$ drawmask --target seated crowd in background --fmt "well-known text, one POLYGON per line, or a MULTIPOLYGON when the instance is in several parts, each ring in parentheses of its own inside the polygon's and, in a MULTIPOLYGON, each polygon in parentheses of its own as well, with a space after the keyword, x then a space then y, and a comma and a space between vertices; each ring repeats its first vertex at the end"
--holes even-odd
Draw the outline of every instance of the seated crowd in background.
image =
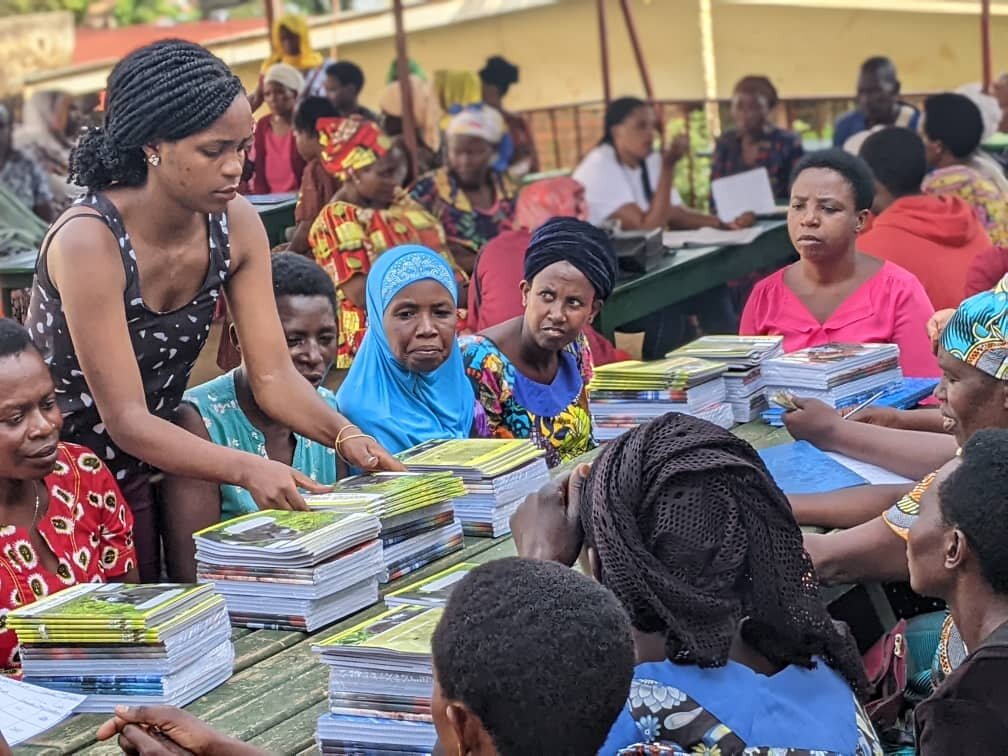
MULTIPOLYGON (((297 489, 320 490, 346 473, 402 467, 390 456, 430 439, 479 437, 531 439, 553 468, 596 447, 587 390, 596 363, 626 357, 590 327, 617 283, 618 266, 608 229, 745 228, 756 221, 751 213, 728 222, 682 206, 673 172, 689 146, 679 138, 657 153, 655 111, 637 98, 619 98, 606 109, 604 136, 569 177, 517 184, 539 162, 528 123, 502 107, 519 69, 496 55, 477 73, 441 71, 432 86, 417 66, 409 77, 421 156, 416 175, 409 175, 398 81, 381 92, 379 116, 359 104, 364 74, 349 61, 327 62, 311 50, 305 19, 287 15, 274 25, 273 52, 251 97, 223 63, 196 45, 172 41, 144 48, 120 62, 124 69, 198 66, 218 99, 198 124, 170 120, 187 91, 157 91, 154 104, 179 140, 160 142, 154 116, 126 137, 120 115, 141 110, 138 93, 110 85, 107 127, 87 134, 65 169, 89 193, 53 230, 42 254, 28 331, 0 319, 0 408, 7 412, 6 499, 0 499, 0 610, 8 610, 80 581, 158 579, 162 543, 170 580, 195 577, 193 531, 264 506, 304 507, 297 489), (257 193, 300 190, 293 234, 267 271, 265 238, 244 198, 184 207, 194 230, 172 248, 173 274, 152 266, 149 218, 178 209, 178 169, 211 131, 240 153, 251 142, 250 189, 257 193), (238 367, 183 392, 224 285, 238 317, 223 333, 238 367), (69 273, 66 255, 96 248, 114 263, 90 272, 91 295, 113 303, 100 320, 69 273), (122 384, 101 367, 99 335, 115 323, 111 363, 130 375, 122 384), (126 351, 149 331, 163 343, 137 357, 137 375, 126 351), (175 273, 202 284, 193 303, 170 283, 175 273), (89 550, 72 554, 67 525, 90 533, 89 550), (151 473, 162 469, 160 525, 151 473), (324 388, 331 366, 340 371, 336 394, 324 388), (257 100, 271 111, 248 130, 257 100), (340 455, 340 431, 358 441, 340 455)), ((898 344, 905 375, 938 377, 938 410, 918 413, 926 432, 847 422, 824 404, 800 399, 783 420, 793 435, 905 474, 920 483, 785 498, 749 444, 703 421, 671 413, 610 443, 595 463, 529 497, 512 522, 519 555, 571 565, 581 556, 590 580, 559 565, 509 559, 475 570, 456 588, 434 637, 434 721, 443 749, 481 754, 530 752, 566 733, 550 753, 593 754, 786 749, 874 755, 882 749, 862 704, 870 691, 854 641, 830 619, 816 582, 901 580, 949 605, 931 618, 942 628, 916 725, 921 754, 947 753, 959 742, 1003 743, 1008 723, 985 689, 998 678, 1008 642, 1008 567, 997 545, 1004 534, 986 524, 1002 498, 1008 423, 1008 292, 987 287, 1005 271, 1008 181, 977 156, 985 125, 980 108, 965 94, 935 94, 920 112, 899 100, 900 84, 891 60, 873 57, 859 71, 858 109, 837 121, 835 149, 804 155, 799 136, 771 124, 778 93, 765 76, 744 77, 733 90, 734 126, 715 143, 714 177, 765 166, 776 198, 789 200, 788 233, 800 259, 757 283, 741 313, 740 334, 783 335, 786 351, 838 341, 898 344), (932 350, 935 309, 956 308, 932 350), (847 529, 826 535, 800 533, 804 524, 847 529), (513 654, 493 653, 504 635, 516 643, 513 654)), ((75 137, 79 116, 63 96, 32 102, 32 151, 13 149, 10 113, 0 110, 0 223, 36 218, 21 236, 0 227, 0 241, 32 250, 58 212, 59 150, 75 137)), ((645 331, 644 356, 656 357, 685 340, 687 317, 698 313, 712 330, 735 332, 739 316, 722 287, 629 327, 645 331)), ((258 751, 210 732, 200 721, 168 708, 120 712, 100 733, 136 745, 156 717, 240 754, 258 751)), ((16 638, 0 632, 0 668, 18 668, 16 638)), ((225 160, 236 184, 242 169, 238 158, 225 160)))

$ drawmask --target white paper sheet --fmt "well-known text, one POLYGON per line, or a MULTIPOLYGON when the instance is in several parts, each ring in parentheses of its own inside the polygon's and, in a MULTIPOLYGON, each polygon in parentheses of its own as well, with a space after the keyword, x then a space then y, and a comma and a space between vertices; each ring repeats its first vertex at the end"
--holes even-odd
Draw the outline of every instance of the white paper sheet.
POLYGON ((836 452, 827 452, 828 456, 867 480, 871 484, 880 485, 913 483, 912 480, 876 465, 858 460, 836 452))
POLYGON ((743 245, 751 243, 769 229, 763 225, 758 224, 750 228, 739 230, 724 230, 709 228, 685 231, 664 231, 662 238, 663 246, 667 248, 727 246, 734 245, 743 245))
POLYGON ((776 205, 768 173, 764 166, 752 170, 718 179, 711 183, 711 194, 721 220, 727 223, 747 212, 753 212, 757 214, 770 214, 775 212, 776 205))
POLYGON ((15 746, 51 728, 69 716, 86 696, 55 691, 22 682, 0 675, 0 730, 10 746, 15 746))

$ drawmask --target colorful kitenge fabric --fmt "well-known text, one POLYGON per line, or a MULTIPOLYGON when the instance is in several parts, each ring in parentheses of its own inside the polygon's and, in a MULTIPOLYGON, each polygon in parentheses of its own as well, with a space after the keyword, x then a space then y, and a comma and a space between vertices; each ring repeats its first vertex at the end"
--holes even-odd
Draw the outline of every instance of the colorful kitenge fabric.
POLYGON ((1000 247, 1008 247, 1008 196, 991 181, 972 168, 964 165, 954 165, 932 171, 925 179, 922 185, 922 191, 929 194, 958 196, 971 205, 987 231, 994 245, 1000 247))
MULTIPOLYGON (((626 710, 617 722, 617 728, 629 711, 641 741, 615 750, 604 747, 600 754, 616 753, 620 756, 692 756, 698 754, 713 756, 883 756, 883 749, 866 713, 848 688, 844 705, 854 714, 849 723, 835 710, 830 722, 823 721, 818 735, 824 742, 851 740, 851 748, 840 750, 799 748, 748 744, 732 729, 683 690, 655 679, 633 678, 626 710), (849 727, 850 732, 841 732, 849 727)), ((779 724, 775 728, 764 722, 758 726, 766 731, 779 730, 779 738, 816 739, 810 732, 784 733, 779 724)), ((812 673, 824 677, 831 673, 828 669, 818 669, 812 673)), ((780 693, 775 691, 767 693, 772 697, 780 693)), ((820 660, 817 666, 825 668, 825 664, 820 660)), ((780 674, 791 673, 790 667, 780 674)))
POLYGON ((938 471, 926 475, 909 492, 904 495, 883 514, 883 519, 892 530, 903 539, 907 540, 910 527, 919 515, 920 507, 920 502, 924 494, 933 483, 938 471))
POLYGON ((517 185, 506 175, 494 172, 490 175, 497 195, 492 207, 482 210, 474 208, 467 195, 460 188, 448 169, 444 167, 421 178, 410 191, 411 196, 440 222, 449 242, 471 250, 473 254, 478 254, 489 240, 498 235, 504 223, 512 218, 517 191, 517 185))
POLYGON ((442 230, 435 218, 404 195, 385 211, 364 208, 341 201, 332 202, 325 206, 311 227, 309 240, 316 262, 327 271, 336 285, 339 302, 339 345, 336 364, 337 369, 349 368, 363 340, 367 324, 366 312, 344 296, 342 286, 356 274, 367 275, 376 259, 388 249, 405 244, 418 244, 434 250, 455 267, 442 230))
POLYGON ((953 357, 999 380, 1008 380, 1008 295, 1000 284, 993 291, 976 294, 962 303, 948 322, 941 334, 941 346, 953 357))
POLYGON ((492 340, 480 335, 471 335, 460 338, 464 365, 478 402, 485 412, 491 437, 531 439, 546 452, 546 464, 553 467, 595 447, 586 388, 593 375, 593 364, 590 350, 584 335, 561 352, 557 375, 551 385, 539 384, 524 376, 492 340))
POLYGON ((741 135, 734 129, 725 132, 716 142, 711 173, 712 180, 736 174, 759 167, 765 167, 769 175, 774 197, 779 200, 786 200, 790 195, 790 180, 794 167, 804 154, 801 137, 796 133, 777 128, 771 128, 759 143, 759 152, 754 164, 746 164, 744 160, 741 135))
POLYGON ((43 565, 29 532, 14 525, 0 526, 0 673, 16 673, 20 666, 18 641, 14 631, 2 629, 4 616, 11 609, 33 603, 38 599, 73 585, 90 582, 104 582, 123 575, 135 567, 136 559, 132 533, 133 517, 121 492, 111 474, 98 457, 87 448, 73 444, 60 443, 54 469, 39 487, 44 506, 36 527, 44 543, 56 558, 57 568, 52 573, 43 565))
POLYGON ((355 115, 347 118, 331 118, 319 119, 316 125, 322 150, 321 159, 323 165, 329 173, 344 182, 350 170, 359 171, 373 164, 390 150, 392 142, 374 122, 355 115))

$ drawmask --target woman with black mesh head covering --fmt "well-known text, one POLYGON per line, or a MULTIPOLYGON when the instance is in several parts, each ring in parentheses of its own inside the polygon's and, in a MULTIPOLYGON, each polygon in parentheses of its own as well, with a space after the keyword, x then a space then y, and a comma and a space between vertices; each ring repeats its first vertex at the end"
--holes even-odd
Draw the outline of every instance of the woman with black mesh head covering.
POLYGON ((590 470, 576 469, 566 491, 558 483, 526 501, 512 522, 519 554, 571 563, 584 545, 593 574, 618 597, 630 616, 634 630, 638 664, 628 704, 614 726, 602 754, 611 754, 633 744, 674 744, 688 752, 695 747, 719 748, 722 755, 741 754, 746 748, 774 748, 846 754, 881 754, 872 728, 855 697, 867 684, 854 642, 840 633, 829 616, 787 499, 773 481, 758 455, 748 444, 712 424, 685 415, 669 414, 613 440, 590 470))

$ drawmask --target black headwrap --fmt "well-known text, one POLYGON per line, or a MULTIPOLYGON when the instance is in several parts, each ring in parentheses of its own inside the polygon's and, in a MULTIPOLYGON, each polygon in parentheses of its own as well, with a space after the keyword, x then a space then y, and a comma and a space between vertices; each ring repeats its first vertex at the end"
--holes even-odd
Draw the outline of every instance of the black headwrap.
POLYGON ((525 253, 524 280, 531 282, 535 275, 547 267, 557 262, 568 262, 582 272, 594 288, 598 298, 603 301, 611 294, 617 275, 617 265, 616 256, 609 238, 605 232, 589 223, 571 217, 554 217, 541 226, 534 234, 525 253))
POLYGON ((611 589, 627 609, 633 626, 646 633, 666 633, 666 654, 671 661, 707 667, 723 666, 740 623, 743 638, 773 663, 810 667, 817 654, 842 674, 859 694, 867 688, 864 672, 853 640, 839 631, 830 618, 787 499, 774 482, 758 454, 747 443, 709 422, 671 412, 612 441, 597 461, 585 483, 580 515, 587 543, 598 551, 603 585, 611 589))

